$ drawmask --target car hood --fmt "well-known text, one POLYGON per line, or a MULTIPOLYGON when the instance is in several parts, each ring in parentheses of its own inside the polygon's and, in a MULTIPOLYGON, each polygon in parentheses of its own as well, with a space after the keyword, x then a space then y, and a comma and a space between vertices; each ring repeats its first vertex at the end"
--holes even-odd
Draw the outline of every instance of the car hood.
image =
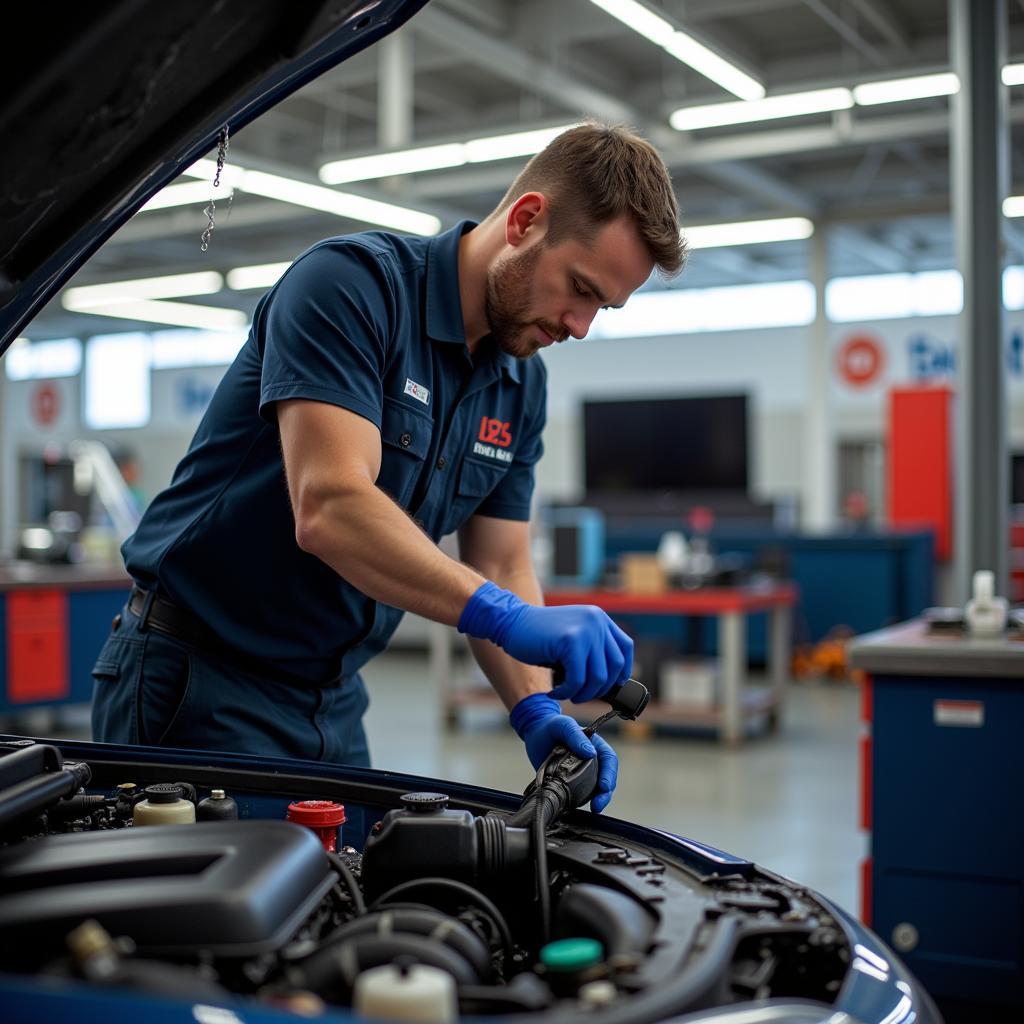
POLYGON ((155 3, 150 0, 116 0, 100 5, 22 8, 19 31, 5 32, 0 137, 6 140, 0 155, 0 354, 61 285, 159 189, 215 146, 219 131, 226 124, 233 133, 301 86, 400 26, 425 4, 427 0, 200 0, 155 3))

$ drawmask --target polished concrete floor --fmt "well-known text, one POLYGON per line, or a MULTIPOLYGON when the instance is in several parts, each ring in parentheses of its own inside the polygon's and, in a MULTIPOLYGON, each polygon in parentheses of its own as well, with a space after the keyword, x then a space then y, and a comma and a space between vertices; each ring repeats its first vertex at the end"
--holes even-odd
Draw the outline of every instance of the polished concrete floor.
MULTIPOLYGON (((858 827, 857 743, 860 730, 857 687, 836 683, 802 683, 790 685, 781 733, 752 738, 736 749, 725 749, 710 735, 659 735, 644 742, 609 736, 621 759, 620 782, 607 814, 689 837, 749 859, 820 891, 856 915, 859 905, 857 873, 867 840, 858 827)), ((500 712, 465 711, 458 730, 444 730, 438 701, 430 687, 425 658, 409 654, 385 654, 363 671, 372 700, 366 723, 375 767, 521 792, 533 774, 522 745, 500 712)))
MULTIPOLYGON (((856 915, 859 905, 857 873, 867 840, 858 827, 857 741, 860 733, 858 691, 853 685, 833 683, 791 683, 780 733, 753 737, 736 749, 723 748, 711 735, 657 735, 646 742, 608 735, 621 760, 619 785, 607 814, 676 833, 742 856, 818 890, 856 915)), ((523 747, 500 710, 463 712, 458 729, 445 729, 441 702, 431 685, 426 655, 388 652, 363 671, 372 698, 367 723, 374 767, 521 793, 533 774, 523 747)), ((0 728, 25 734, 89 738, 88 708, 66 710, 55 725, 48 713, 25 716, 0 728)), ((457 659, 453 675, 473 673, 457 659)))

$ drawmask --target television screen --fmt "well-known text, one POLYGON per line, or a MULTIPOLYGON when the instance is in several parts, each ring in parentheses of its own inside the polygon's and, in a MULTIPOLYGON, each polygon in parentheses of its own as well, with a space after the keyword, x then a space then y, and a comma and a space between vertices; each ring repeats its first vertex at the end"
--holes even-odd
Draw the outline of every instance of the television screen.
POLYGON ((584 406, 585 480, 586 492, 700 491, 746 491, 748 486, 747 395, 722 395, 673 398, 585 401, 584 406))

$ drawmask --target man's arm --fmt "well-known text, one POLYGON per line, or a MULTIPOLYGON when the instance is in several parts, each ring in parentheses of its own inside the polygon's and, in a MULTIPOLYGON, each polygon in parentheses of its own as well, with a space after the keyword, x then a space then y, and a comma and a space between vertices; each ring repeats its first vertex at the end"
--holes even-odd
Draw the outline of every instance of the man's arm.
MULTIPOLYGON (((528 523, 475 515, 461 528, 458 535, 461 558, 484 576, 531 604, 543 605, 543 595, 532 564, 528 523)), ((469 642, 475 658, 509 711, 529 694, 550 692, 552 682, 550 670, 524 664, 512 658, 490 641, 470 638, 469 642)))
MULTIPOLYGON (((285 468, 299 547, 320 559, 371 599, 450 625, 471 636, 491 640, 518 661, 537 666, 560 664, 566 674, 556 693, 559 699, 582 701, 601 694, 630 673, 633 643, 599 608, 586 606, 550 608, 532 604, 481 576, 475 569, 447 557, 375 483, 381 464, 381 439, 375 424, 344 408, 305 399, 286 399, 276 404, 285 468)), ((508 699, 513 699, 523 683, 509 682, 508 699)), ((547 688, 536 675, 533 693, 547 688)))
POLYGON ((290 400, 277 403, 277 414, 290 497, 296 524, 296 540, 301 549, 319 558, 363 593, 377 601, 455 626, 467 602, 486 579, 472 569, 446 556, 400 507, 375 485, 381 464, 381 440, 378 428, 370 421, 346 409, 316 401, 290 400))

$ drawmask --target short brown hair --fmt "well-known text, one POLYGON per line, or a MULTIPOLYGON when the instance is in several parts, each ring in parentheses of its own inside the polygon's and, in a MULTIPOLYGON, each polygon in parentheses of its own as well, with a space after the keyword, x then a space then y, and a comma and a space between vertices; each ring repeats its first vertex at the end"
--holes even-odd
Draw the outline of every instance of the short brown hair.
POLYGON ((554 244, 571 235, 589 244, 601 226, 624 215, 630 216, 662 276, 671 277, 681 272, 686 259, 686 248, 678 224, 678 206, 666 165, 652 145, 626 126, 589 122, 564 131, 529 161, 506 193, 496 212, 506 209, 517 198, 530 190, 544 193, 550 200, 550 223, 546 242, 554 244))

